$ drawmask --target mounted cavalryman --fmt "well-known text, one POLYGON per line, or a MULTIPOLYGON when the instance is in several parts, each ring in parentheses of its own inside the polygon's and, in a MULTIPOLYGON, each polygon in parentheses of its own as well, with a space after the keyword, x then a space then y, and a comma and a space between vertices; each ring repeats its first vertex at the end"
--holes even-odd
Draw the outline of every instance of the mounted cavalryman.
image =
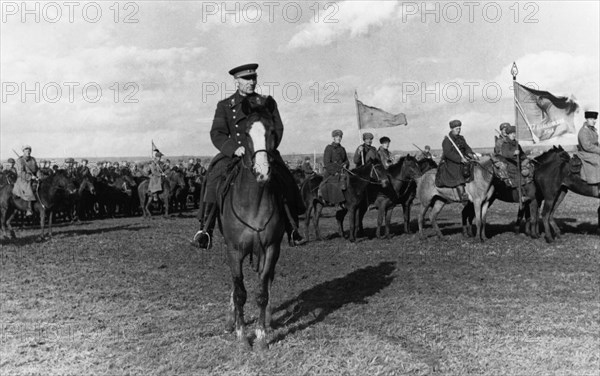
POLYGON ((22 147, 23 155, 18 158, 15 166, 17 174, 17 180, 13 188, 13 194, 18 197, 19 197, 28 203, 28 207, 26 212, 26 216, 31 216, 33 213, 33 203, 36 199, 32 185, 39 177, 38 165, 35 159, 31 155, 32 148, 28 144, 22 147))
POLYGON ((154 201, 158 201, 158 195, 162 190, 162 182, 164 177, 166 176, 165 171, 165 166, 161 159, 163 155, 160 151, 156 151, 153 159, 150 165, 150 180, 148 185, 148 189, 151 194, 154 201))
MULTIPOLYGON (((210 133, 212 143, 220 151, 211 162, 207 173, 205 194, 198 215, 202 228, 195 237, 200 248, 209 248, 217 214, 217 187, 219 182, 226 174, 226 167, 236 158, 241 158, 249 149, 247 130, 249 126, 247 116, 242 110, 242 103, 245 99, 258 103, 273 102, 274 108, 271 112, 273 120, 274 131, 277 136, 277 147, 281 141, 283 134, 283 124, 275 101, 272 97, 261 95, 255 92, 258 64, 246 64, 232 69, 228 72, 235 78, 237 90, 233 95, 217 103, 216 109, 210 133)), ((290 171, 285 167, 285 163, 276 149, 272 156, 274 160, 273 169, 283 183, 282 191, 284 198, 284 203, 288 208, 292 218, 293 224, 286 220, 286 231, 292 234, 292 243, 299 244, 304 242, 298 232, 290 229, 298 226, 298 215, 305 211, 299 190, 290 171)))
POLYGON ((355 166, 358 167, 370 163, 375 163, 379 161, 377 150, 372 144, 374 137, 372 133, 366 132, 362 136, 363 140, 363 144, 359 145, 355 153, 353 158, 355 166))
POLYGON ((464 137, 460 135, 462 124, 460 120, 452 120, 449 124, 451 129, 450 133, 444 139, 442 145, 443 152, 436 178, 436 183, 439 187, 456 188, 460 198, 463 202, 469 201, 469 197, 465 190, 466 179, 463 173, 464 167, 468 162, 467 158, 476 158, 475 154, 467 143, 464 137))
POLYGON ((598 115, 598 111, 585 111, 585 121, 578 134, 578 152, 577 154, 582 161, 581 178, 589 184, 600 184, 600 148, 598 132, 595 126, 598 115))

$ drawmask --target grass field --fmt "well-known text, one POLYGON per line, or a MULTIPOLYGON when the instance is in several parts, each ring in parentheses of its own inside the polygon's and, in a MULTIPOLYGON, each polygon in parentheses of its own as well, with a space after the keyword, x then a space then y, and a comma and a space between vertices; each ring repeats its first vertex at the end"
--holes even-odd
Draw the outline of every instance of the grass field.
MULTIPOLYGON (((186 218, 155 219, 125 218, 57 226, 53 240, 36 244, 37 229, 18 232, 19 240, 2 243, 0 255, 0 375, 13 375, 406 375, 598 375, 600 367, 600 237, 595 233, 598 200, 569 194, 556 215, 565 235, 553 245, 510 232, 516 206, 497 202, 489 211, 488 241, 483 244, 461 238, 458 204, 444 208, 439 221, 447 240, 438 242, 429 226, 427 240, 419 241, 417 235, 398 235, 387 241, 363 238, 353 245, 337 237, 296 248, 283 247, 273 291, 274 328, 269 335, 271 348, 265 352, 244 352, 238 348, 233 334, 223 332, 231 279, 219 235, 213 250, 203 252, 187 246, 197 224, 191 212, 186 218)), ((245 272, 249 295, 245 317, 251 330, 258 313, 254 299, 256 277, 247 264, 245 272)), ((326 216, 321 222, 323 234, 334 234, 336 224, 331 211, 325 211, 326 216)), ((371 210, 365 220, 368 235, 373 235, 376 213, 371 210)), ((396 208, 394 231, 400 233, 401 210, 396 208)))

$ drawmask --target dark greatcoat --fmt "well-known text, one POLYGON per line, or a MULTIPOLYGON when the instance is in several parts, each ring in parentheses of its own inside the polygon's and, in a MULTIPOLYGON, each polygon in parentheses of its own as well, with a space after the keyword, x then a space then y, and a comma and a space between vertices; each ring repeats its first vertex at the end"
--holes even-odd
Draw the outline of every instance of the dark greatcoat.
POLYGON ((444 187, 453 188, 460 185, 465 184, 466 181, 462 172, 462 164, 460 155, 456 150, 449 139, 450 136, 465 158, 473 156, 473 152, 462 135, 453 136, 451 131, 448 136, 444 138, 442 145, 443 152, 440 164, 438 168, 436 182, 439 187, 444 187))
POLYGON ((348 168, 349 166, 349 162, 345 148, 341 144, 335 143, 326 146, 324 153, 323 162, 325 171, 324 172, 324 178, 334 175, 343 171, 343 167, 348 168))
MULTIPOLYGON (((519 173, 517 167, 517 156, 514 155, 514 153, 518 148, 520 152, 519 157, 521 161, 526 158, 526 156, 523 150, 516 140, 511 140, 507 136, 501 145, 500 154, 507 162, 507 172, 509 177, 515 184, 518 180, 518 175, 519 173)), ((522 183, 524 183, 526 179, 522 179, 522 183)))
POLYGON ((353 159, 356 167, 359 167, 363 165, 363 156, 364 158, 364 164, 368 164, 369 162, 376 163, 379 159, 378 154, 376 148, 363 143, 363 149, 362 154, 357 147, 357 149, 354 155, 353 159))
MULTIPOLYGON (((248 128, 247 117, 242 110, 242 103, 244 99, 265 101, 268 97, 255 93, 243 96, 237 91, 233 95, 217 103, 216 109, 210 134, 213 145, 220 151, 212 160, 208 170, 205 196, 204 201, 208 203, 218 203, 217 187, 220 180, 224 177, 227 167, 231 162, 238 147, 244 146, 246 153, 250 151, 247 134, 248 128)), ((280 179, 284 183, 283 194, 293 215, 305 211, 299 190, 290 171, 286 168, 283 160, 276 149, 273 154, 274 159, 273 168, 275 173, 279 175, 280 179)), ((275 149, 279 146, 283 135, 284 127, 276 104, 271 114, 273 122, 274 132, 276 136, 275 149)))

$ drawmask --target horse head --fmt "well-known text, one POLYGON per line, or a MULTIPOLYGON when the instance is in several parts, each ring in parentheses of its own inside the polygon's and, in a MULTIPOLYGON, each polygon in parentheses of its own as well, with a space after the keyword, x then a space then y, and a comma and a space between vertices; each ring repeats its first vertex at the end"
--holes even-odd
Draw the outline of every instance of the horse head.
POLYGON ((67 171, 63 169, 58 169, 56 173, 51 176, 51 184, 50 189, 66 190, 68 194, 73 194, 77 193, 77 188, 70 177, 68 176, 67 171))
POLYGON ((91 176, 84 176, 83 177, 80 184, 79 183, 79 188, 78 193, 81 194, 85 191, 89 191, 92 195, 95 195, 96 193, 95 187, 91 176))
POLYGON ((250 159, 252 165, 252 169, 259 183, 264 183, 268 181, 270 177, 270 154, 275 151, 277 144, 277 137, 274 127, 274 122, 272 114, 276 107, 275 101, 270 97, 265 99, 258 96, 251 99, 245 98, 242 104, 242 110, 247 116, 247 134, 249 149, 247 153, 250 159))
POLYGON ((401 171, 400 176, 402 180, 412 180, 416 179, 422 175, 421 169, 417 160, 414 156, 408 155, 401 159, 401 171))

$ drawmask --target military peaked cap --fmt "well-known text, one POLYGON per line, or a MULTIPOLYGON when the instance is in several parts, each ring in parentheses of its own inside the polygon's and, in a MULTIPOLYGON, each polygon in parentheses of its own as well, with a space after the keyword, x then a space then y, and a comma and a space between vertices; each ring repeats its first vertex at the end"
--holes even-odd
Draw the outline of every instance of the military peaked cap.
POLYGON ((372 139, 374 139, 374 137, 372 133, 366 132, 367 133, 363 133, 363 140, 372 139))
POLYGON ((385 136, 383 137, 381 137, 379 141, 381 143, 379 144, 390 143, 391 141, 391 139, 389 137, 385 136))
POLYGON ((256 75, 256 69, 258 68, 258 64, 254 63, 250 63, 252 64, 247 64, 236 67, 230 70, 229 73, 230 74, 236 78, 249 76, 256 75))
POLYGON ((598 117, 598 112, 596 111, 586 111, 585 114, 585 118, 587 119, 591 118, 592 119, 597 119, 598 117))

